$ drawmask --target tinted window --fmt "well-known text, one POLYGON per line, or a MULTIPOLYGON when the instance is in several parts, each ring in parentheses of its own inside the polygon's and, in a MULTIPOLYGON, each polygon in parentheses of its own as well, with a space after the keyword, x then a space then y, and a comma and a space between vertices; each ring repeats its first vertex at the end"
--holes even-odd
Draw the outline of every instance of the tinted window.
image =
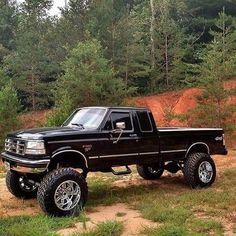
POLYGON ((103 129, 106 130, 112 130, 113 129, 112 126, 111 118, 109 116, 108 119, 103 129))
POLYGON ((152 131, 152 127, 149 117, 148 113, 145 111, 137 111, 137 115, 139 120, 141 131, 152 131))
POLYGON ((123 130, 132 130, 132 125, 130 115, 128 112, 112 112, 111 115, 111 120, 114 128, 116 128, 116 123, 119 122, 125 122, 125 127, 127 127, 123 130))

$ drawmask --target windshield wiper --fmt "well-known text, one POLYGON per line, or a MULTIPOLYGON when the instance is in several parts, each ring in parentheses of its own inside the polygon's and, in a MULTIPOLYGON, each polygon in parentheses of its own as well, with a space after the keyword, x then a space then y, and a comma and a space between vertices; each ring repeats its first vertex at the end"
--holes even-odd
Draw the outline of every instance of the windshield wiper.
POLYGON ((83 129, 85 129, 83 125, 84 124, 73 123, 70 125, 74 125, 79 127, 83 129))

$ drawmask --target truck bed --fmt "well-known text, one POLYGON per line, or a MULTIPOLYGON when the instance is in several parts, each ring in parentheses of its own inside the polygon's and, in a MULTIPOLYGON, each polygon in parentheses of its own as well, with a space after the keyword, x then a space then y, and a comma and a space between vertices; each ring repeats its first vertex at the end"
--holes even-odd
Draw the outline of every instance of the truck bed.
POLYGON ((206 149, 208 153, 212 155, 217 154, 225 154, 224 144, 223 129, 219 128, 193 128, 171 127, 160 127, 162 128, 156 127, 159 134, 160 146, 160 153, 164 154, 171 159, 173 159, 173 155, 181 157, 184 157, 188 151, 192 144, 203 144, 206 149), (180 153, 177 155, 175 154, 180 153))

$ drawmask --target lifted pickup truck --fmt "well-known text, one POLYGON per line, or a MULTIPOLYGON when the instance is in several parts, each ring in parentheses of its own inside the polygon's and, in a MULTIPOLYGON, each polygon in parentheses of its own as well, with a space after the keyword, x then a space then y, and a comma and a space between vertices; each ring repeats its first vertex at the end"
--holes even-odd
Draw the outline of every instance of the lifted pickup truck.
POLYGON ((2 159, 7 169, 6 184, 10 192, 18 198, 27 198, 36 197, 43 211, 52 216, 66 216, 75 214, 83 207, 87 200, 88 190, 86 182, 87 173, 92 171, 111 172, 116 175, 132 173, 129 165, 136 164, 139 175, 145 179, 159 179, 165 170, 175 173, 182 169, 186 182, 193 188, 206 187, 211 185, 214 181, 216 176, 216 168, 211 155, 218 154, 226 155, 227 151, 225 147, 224 134, 223 130, 219 128, 157 128, 152 114, 149 109, 126 107, 85 107, 76 110, 65 122, 61 127, 24 130, 9 134, 5 142, 5 150, 2 154, 2 159), (118 166, 124 166, 125 170, 118 172, 113 169, 118 166))

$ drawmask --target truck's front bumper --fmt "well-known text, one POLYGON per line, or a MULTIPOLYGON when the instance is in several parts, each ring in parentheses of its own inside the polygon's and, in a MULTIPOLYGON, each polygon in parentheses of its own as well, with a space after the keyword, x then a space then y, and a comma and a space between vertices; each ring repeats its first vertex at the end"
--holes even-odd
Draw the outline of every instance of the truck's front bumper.
POLYGON ((50 161, 50 159, 47 159, 35 160, 22 157, 15 156, 5 152, 1 154, 2 161, 3 161, 7 170, 12 169, 10 170, 14 170, 18 172, 29 173, 41 173, 47 170, 48 165, 50 161))

